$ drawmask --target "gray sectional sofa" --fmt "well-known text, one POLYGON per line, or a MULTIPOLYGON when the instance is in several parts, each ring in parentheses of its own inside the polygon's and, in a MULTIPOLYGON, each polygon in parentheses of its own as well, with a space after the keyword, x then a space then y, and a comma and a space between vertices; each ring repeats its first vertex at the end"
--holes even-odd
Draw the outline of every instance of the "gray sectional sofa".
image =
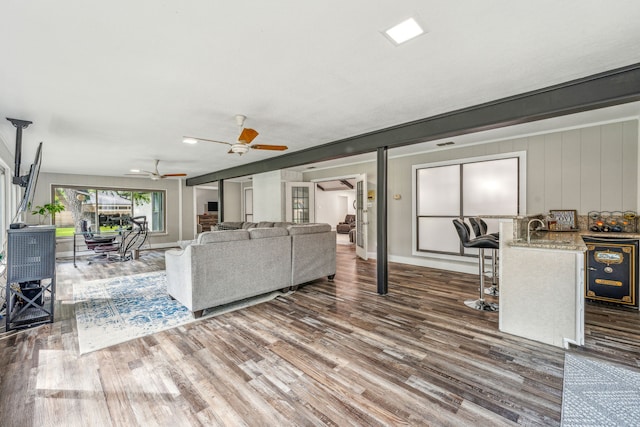
POLYGON ((223 230, 200 233, 195 241, 180 242, 182 249, 168 250, 165 254, 168 293, 191 311, 196 319, 202 315, 203 310, 278 290, 285 290, 325 276, 332 280, 336 270, 336 235, 329 224, 290 225, 286 223, 275 223, 276 227, 238 228, 238 223, 221 223, 223 230))

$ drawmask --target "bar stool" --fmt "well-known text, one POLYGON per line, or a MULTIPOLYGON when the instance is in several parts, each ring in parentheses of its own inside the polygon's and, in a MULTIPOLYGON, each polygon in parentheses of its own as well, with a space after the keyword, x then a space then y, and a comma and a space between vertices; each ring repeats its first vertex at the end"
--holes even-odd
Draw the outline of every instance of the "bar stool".
MULTIPOLYGON (((476 217, 470 217, 469 219, 476 238, 483 237, 487 237, 494 238, 499 243, 499 233, 493 233, 487 234, 487 230, 488 228, 486 222, 482 218, 476 217)), ((492 260, 492 270, 491 272, 492 286, 484 289, 485 294, 495 296, 499 296, 499 292, 497 284, 498 270, 498 266, 497 262, 498 256, 498 249, 494 249, 491 256, 492 260)))
POLYGON ((498 311, 499 307, 497 303, 489 303, 484 300, 484 249, 497 249, 499 244, 494 238, 486 237, 470 238, 470 231, 466 223, 454 218, 453 223, 459 236, 462 246, 469 248, 475 248, 479 249, 479 267, 480 285, 479 298, 476 300, 467 300, 463 303, 471 308, 482 311, 498 311))

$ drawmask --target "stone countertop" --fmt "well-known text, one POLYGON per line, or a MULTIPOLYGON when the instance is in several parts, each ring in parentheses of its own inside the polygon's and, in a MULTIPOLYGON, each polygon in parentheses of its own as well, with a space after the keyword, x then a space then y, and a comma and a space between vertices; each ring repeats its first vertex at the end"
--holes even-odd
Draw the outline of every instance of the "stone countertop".
POLYGON ((621 232, 611 233, 601 233, 584 230, 586 231, 559 232, 547 231, 532 231, 529 243, 526 238, 522 239, 515 239, 506 243, 512 247, 518 247, 559 250, 580 251, 584 252, 587 248, 582 238, 584 236, 614 239, 617 238, 623 238, 640 239, 640 233, 625 233, 621 232))
POLYGON ((587 248, 582 239, 582 235, 578 232, 563 232, 541 231, 532 231, 530 242, 528 242, 526 238, 522 239, 517 239, 507 242, 508 245, 512 247, 519 247, 557 250, 580 251, 584 252, 587 248))

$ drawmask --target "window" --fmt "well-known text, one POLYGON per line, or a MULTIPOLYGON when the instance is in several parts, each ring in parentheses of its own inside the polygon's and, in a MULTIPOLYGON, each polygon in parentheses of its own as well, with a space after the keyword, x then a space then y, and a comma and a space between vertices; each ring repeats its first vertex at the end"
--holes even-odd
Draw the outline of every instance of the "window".
POLYGON ((296 186, 292 188, 292 221, 295 223, 309 223, 309 211, 310 207, 309 198, 309 187, 300 187, 296 186))
MULTIPOLYGON (((452 221, 455 218, 465 218, 477 216, 509 216, 518 214, 520 203, 520 156, 516 153, 504 158, 480 159, 444 164, 414 166, 415 212, 414 233, 415 239, 414 254, 429 253, 443 253, 461 255, 476 254, 477 250, 463 248, 452 221)), ((491 231, 496 231, 498 219, 486 219, 491 231)))
POLYGON ((165 191, 158 191, 106 188, 93 188, 73 186, 53 188, 53 200, 60 203, 65 207, 64 211, 55 215, 56 233, 58 237, 72 236, 75 230, 79 229, 80 220, 87 220, 93 230, 108 231, 127 226, 131 217, 146 216, 150 232, 165 232, 165 191))

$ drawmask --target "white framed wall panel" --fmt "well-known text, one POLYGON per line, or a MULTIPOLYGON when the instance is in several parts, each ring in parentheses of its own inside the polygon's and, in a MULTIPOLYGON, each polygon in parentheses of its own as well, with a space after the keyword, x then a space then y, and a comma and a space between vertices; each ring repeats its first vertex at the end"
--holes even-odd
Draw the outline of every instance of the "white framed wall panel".
POLYGON ((581 201, 578 211, 583 214, 596 210, 601 210, 601 166, 600 137, 601 127, 581 129, 580 134, 582 147, 581 164, 581 185, 580 189, 581 201))
POLYGON ((561 190, 562 188, 562 137, 560 133, 545 135, 544 142, 544 187, 545 203, 549 206, 556 206, 549 209, 562 209, 562 199, 563 195, 561 190))
POLYGON ((640 137, 638 130, 638 125, 639 121, 627 122, 622 124, 622 169, 623 173, 622 178, 622 190, 623 188, 622 199, 623 205, 622 210, 627 210, 640 211, 640 206, 637 205, 638 177, 638 161, 640 137))
POLYGON ((561 182, 560 189, 562 197, 562 201, 558 209, 577 209, 580 205, 581 196, 579 191, 575 190, 581 188, 581 155, 582 150, 579 130, 561 132, 562 142, 561 182))

